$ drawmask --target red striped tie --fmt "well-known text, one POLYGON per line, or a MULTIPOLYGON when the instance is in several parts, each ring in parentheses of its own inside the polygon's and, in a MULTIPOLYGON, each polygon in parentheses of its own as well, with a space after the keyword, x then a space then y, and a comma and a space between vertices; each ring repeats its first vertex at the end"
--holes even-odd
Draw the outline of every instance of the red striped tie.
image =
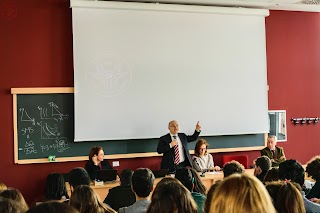
MULTIPOLYGON (((179 147, 178 144, 174 146, 174 151, 175 155, 174 164, 176 164, 176 165, 180 163, 179 151, 179 147)), ((173 136, 173 137, 175 140, 177 136, 173 136)))

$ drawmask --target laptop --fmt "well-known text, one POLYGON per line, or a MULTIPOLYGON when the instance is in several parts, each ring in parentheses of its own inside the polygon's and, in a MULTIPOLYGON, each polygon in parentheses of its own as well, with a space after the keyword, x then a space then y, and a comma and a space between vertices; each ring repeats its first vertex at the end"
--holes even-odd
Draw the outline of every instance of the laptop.
POLYGON ((158 170, 152 170, 153 174, 154 174, 155 178, 165 177, 168 173, 168 169, 162 169, 158 170))
POLYGON ((97 171, 97 175, 96 179, 97 179, 104 182, 112 182, 116 181, 117 175, 117 170, 115 169, 108 169, 104 170, 99 170, 97 171))

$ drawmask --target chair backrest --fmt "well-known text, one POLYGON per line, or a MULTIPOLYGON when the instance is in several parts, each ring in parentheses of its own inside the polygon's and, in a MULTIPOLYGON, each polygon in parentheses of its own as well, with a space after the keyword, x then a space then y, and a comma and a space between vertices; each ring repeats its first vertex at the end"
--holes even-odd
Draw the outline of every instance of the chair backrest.
POLYGON ((238 161, 240 163, 247 169, 249 168, 248 161, 248 156, 246 155, 233 156, 229 155, 223 155, 222 158, 222 162, 224 166, 227 162, 229 162, 233 160, 238 161))

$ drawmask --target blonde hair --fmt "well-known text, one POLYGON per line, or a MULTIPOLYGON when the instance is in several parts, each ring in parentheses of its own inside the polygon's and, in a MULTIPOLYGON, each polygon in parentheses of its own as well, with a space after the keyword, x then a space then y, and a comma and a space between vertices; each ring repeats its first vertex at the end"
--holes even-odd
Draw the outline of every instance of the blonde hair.
POLYGON ((116 212, 105 204, 101 202, 98 196, 93 190, 93 189, 88 186, 84 185, 81 185, 76 187, 74 191, 71 195, 70 201, 69 205, 77 209, 81 213, 116 213, 116 212))
POLYGON ((0 182, 0 191, 8 189, 7 188, 7 187, 4 183, 0 182))
POLYGON ((295 213, 302 213, 307 211, 305 211, 304 202, 301 193, 301 188, 299 184, 293 182, 279 181, 275 181, 273 182, 269 182, 266 184, 266 188, 270 195, 273 200, 274 205, 278 212, 279 213, 288 213, 286 212, 295 213))
POLYGON ((273 205, 270 197, 266 189, 262 183, 255 177, 251 175, 245 174, 233 174, 221 182, 216 189, 211 200, 210 211, 208 212, 216 213, 214 212, 225 213, 248 213, 246 212, 255 213, 277 213, 273 205))
POLYGON ((23 196, 19 190, 17 189, 11 188, 3 191, 1 191, 0 196, 4 198, 13 200, 14 201, 18 204, 19 207, 22 212, 26 212, 29 208, 29 207, 26 202, 23 196))

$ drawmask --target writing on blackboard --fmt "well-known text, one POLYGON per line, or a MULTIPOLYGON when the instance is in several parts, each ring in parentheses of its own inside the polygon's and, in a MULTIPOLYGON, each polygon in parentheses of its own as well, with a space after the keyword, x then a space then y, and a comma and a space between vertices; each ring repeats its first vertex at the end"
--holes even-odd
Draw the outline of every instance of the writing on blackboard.
POLYGON ((19 151, 23 151, 27 155, 35 154, 39 152, 45 153, 53 150, 61 153, 70 148, 69 139, 63 135, 63 133, 60 129, 60 123, 67 119, 69 119, 69 115, 61 113, 58 105, 53 102, 46 103, 49 106, 37 106, 37 110, 30 109, 30 114, 26 108, 19 108, 20 125, 19 134, 20 140, 25 140, 23 147, 19 147, 19 151), (43 143, 48 140, 53 142, 47 143, 43 143))

